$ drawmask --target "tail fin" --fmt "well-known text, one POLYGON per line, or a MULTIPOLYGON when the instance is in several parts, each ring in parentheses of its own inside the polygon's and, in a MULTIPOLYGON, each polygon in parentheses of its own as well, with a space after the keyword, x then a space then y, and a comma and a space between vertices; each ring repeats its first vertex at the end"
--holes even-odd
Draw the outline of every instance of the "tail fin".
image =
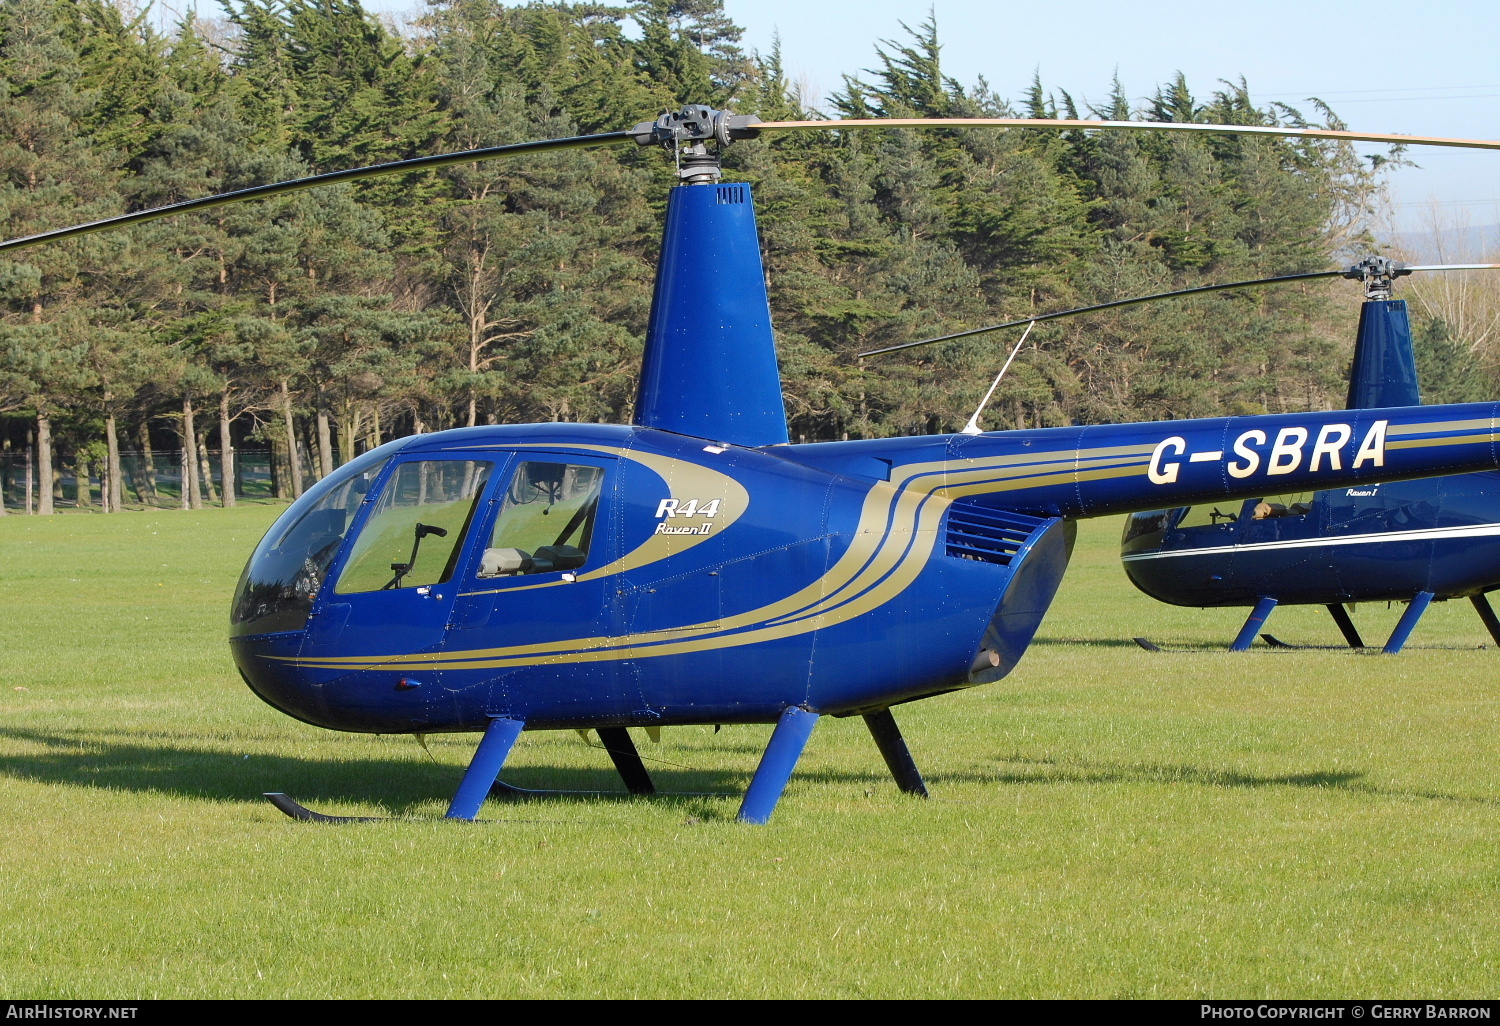
POLYGON ((1362 304, 1346 409, 1357 409, 1414 406, 1421 404, 1407 304, 1404 300, 1368 300, 1362 304))

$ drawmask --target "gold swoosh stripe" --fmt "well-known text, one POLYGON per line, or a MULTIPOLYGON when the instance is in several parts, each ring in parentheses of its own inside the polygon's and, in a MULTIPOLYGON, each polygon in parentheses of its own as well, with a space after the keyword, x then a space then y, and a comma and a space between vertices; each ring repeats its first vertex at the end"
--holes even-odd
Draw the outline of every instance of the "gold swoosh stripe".
MULTIPOLYGON (((774 603, 727 618, 651 632, 446 653, 435 656, 398 656, 378 661, 383 668, 413 670, 445 667, 492 668, 560 662, 595 662, 629 657, 666 655, 783 638, 848 621, 889 601, 911 584, 925 567, 936 543, 938 524, 952 499, 1025 487, 1144 474, 1144 461, 1137 459, 1121 467, 1082 469, 1082 464, 1122 456, 1146 456, 1153 446, 1121 446, 989 458, 966 464, 963 471, 943 473, 951 464, 936 462, 901 467, 900 487, 878 481, 867 494, 853 538, 834 565, 817 580, 774 603), (914 478, 932 474, 938 479, 916 486, 914 478)), ((286 659, 308 667, 343 668, 371 664, 372 656, 286 659)))
POLYGON ((1389 441, 1385 444, 1387 449, 1402 449, 1432 447, 1441 447, 1480 443, 1491 443, 1500 439, 1500 433, 1492 431, 1484 434, 1477 434, 1454 437, 1444 437, 1420 439, 1410 439, 1398 441, 1389 441))
POLYGON ((1387 436, 1399 436, 1430 433, 1442 431, 1457 431, 1488 428, 1493 429, 1500 427, 1495 418, 1479 418, 1475 419, 1400 425, 1387 427, 1387 436))
MULTIPOLYGON (((653 471, 667 483, 670 496, 677 498, 715 496, 721 499, 720 516, 713 519, 717 533, 722 533, 749 509, 749 494, 742 484, 726 474, 688 461, 620 448, 576 443, 571 448, 598 452, 635 461, 653 471)), ((712 535, 660 535, 652 534, 632 551, 602 567, 577 575, 575 581, 584 582, 627 572, 680 553, 708 539, 712 535)), ((554 587, 573 582, 559 580, 462 593, 462 597, 554 587)))

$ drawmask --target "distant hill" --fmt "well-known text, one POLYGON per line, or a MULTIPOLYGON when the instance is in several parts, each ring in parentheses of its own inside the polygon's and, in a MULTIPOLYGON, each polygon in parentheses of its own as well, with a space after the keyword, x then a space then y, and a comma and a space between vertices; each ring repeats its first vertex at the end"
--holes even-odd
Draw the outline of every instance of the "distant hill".
POLYGON ((1500 223, 1480 226, 1466 226, 1441 230, 1435 239, 1430 231, 1406 231, 1389 233, 1383 240, 1413 257, 1425 261, 1480 262, 1487 257, 1491 258, 1500 253, 1500 223))

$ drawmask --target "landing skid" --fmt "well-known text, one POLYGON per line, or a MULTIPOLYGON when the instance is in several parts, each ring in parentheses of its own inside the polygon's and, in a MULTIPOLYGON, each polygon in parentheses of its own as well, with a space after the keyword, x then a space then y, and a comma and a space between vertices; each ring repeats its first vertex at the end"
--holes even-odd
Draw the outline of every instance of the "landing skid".
MULTIPOLYGON (((508 753, 525 725, 520 721, 494 717, 487 728, 444 818, 473 821, 486 798, 520 800, 563 796, 624 798, 618 791, 525 789, 508 784, 498 778, 508 753)), ((737 818, 741 822, 760 825, 768 822, 820 715, 792 706, 783 712, 745 794, 737 818)), ((900 791, 925 798, 929 793, 890 711, 883 709, 863 717, 900 791)), ((734 795, 715 792, 658 792, 625 728, 595 728, 632 796, 652 795, 723 798, 734 795)), ((289 818, 304 822, 331 823, 380 822, 390 817, 336 816, 318 813, 277 791, 263 795, 289 818)))
POLYGON ((1345 651, 1347 646, 1327 645, 1298 645, 1285 642, 1268 633, 1263 633, 1259 636, 1270 648, 1286 650, 1308 650, 1345 651))
MULTIPOLYGON (((518 787, 498 780, 491 786, 490 797, 502 800, 525 800, 560 797, 590 797, 620 799, 639 797, 639 793, 614 791, 555 789, 531 789, 518 787)), ((695 797, 728 798, 737 797, 733 792, 689 792, 652 790, 649 794, 656 797, 695 797)))
POLYGON ((390 817, 341 816, 323 814, 307 808, 283 793, 277 792, 267 792, 262 795, 278 809, 294 820, 305 822, 334 823, 375 822, 387 821, 390 817))

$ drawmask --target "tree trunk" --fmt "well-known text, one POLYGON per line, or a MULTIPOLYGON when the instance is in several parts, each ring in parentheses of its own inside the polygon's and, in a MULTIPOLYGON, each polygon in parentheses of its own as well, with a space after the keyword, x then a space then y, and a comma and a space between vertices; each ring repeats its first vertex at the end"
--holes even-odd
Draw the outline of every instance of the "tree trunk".
POLYGON ((106 440, 107 444, 106 483, 107 501, 105 505, 109 512, 118 512, 122 510, 124 493, 117 425, 115 414, 111 412, 106 415, 106 440))
POLYGON ((305 487, 321 479, 320 462, 317 457, 318 445, 317 441, 316 418, 304 418, 296 422, 300 432, 299 439, 300 450, 307 453, 307 467, 309 480, 305 479, 304 483, 305 487))
POLYGON ((345 416, 338 423, 338 448, 339 466, 354 459, 357 453, 359 436, 363 423, 363 412, 361 407, 353 403, 345 405, 345 416))
POLYGON ((38 494, 37 515, 51 515, 54 511, 53 478, 53 464, 50 419, 45 413, 39 413, 37 417, 37 464, 38 494))
POLYGON ((201 509, 203 505, 202 492, 198 478, 198 456, 193 405, 190 397, 184 396, 183 403, 182 439, 183 445, 182 465, 183 469, 183 498, 186 504, 183 508, 201 509))
POLYGON ((206 494, 208 502, 215 505, 219 504, 219 494, 214 482, 207 442, 207 429, 196 436, 196 444, 198 456, 198 468, 201 473, 202 485, 202 491, 206 494))
POLYGON ((320 479, 329 476, 334 468, 330 424, 324 395, 320 389, 316 402, 316 437, 320 479))
POLYGON ((277 499, 283 499, 287 497, 290 487, 290 478, 285 455, 284 441, 273 432, 269 436, 270 453, 269 464, 273 497, 277 499))
POLYGON ((28 445, 26 452, 25 487, 25 510, 27 515, 33 515, 33 476, 34 472, 33 465, 33 452, 32 447, 28 445))
POLYGON ((219 411, 219 431, 221 450, 221 476, 224 507, 234 507, 236 503, 236 489, 238 482, 235 455, 232 441, 231 426, 231 419, 229 415, 229 397, 227 392, 221 396, 219 411))
POLYGON ((372 417, 371 438, 373 443, 370 448, 379 447, 382 443, 379 410, 379 406, 372 406, 372 417))
MULTIPOLYGON (((138 437, 142 455, 142 481, 145 487, 142 499, 152 505, 160 505, 160 498, 157 486, 157 469, 155 464, 148 420, 143 420, 138 427, 138 437)), ((142 490, 138 487, 138 495, 142 490)))
POLYGON ((302 471, 298 451, 298 443, 288 380, 284 379, 281 382, 281 391, 285 431, 288 454, 288 460, 291 477, 293 498, 300 498, 304 491, 302 471))
POLYGON ((180 509, 187 510, 191 508, 191 495, 194 476, 193 462, 185 435, 181 440, 181 447, 179 451, 180 509))
POLYGON ((80 455, 75 457, 75 506, 80 509, 92 508, 91 483, 91 467, 89 461, 84 457, 80 455))

